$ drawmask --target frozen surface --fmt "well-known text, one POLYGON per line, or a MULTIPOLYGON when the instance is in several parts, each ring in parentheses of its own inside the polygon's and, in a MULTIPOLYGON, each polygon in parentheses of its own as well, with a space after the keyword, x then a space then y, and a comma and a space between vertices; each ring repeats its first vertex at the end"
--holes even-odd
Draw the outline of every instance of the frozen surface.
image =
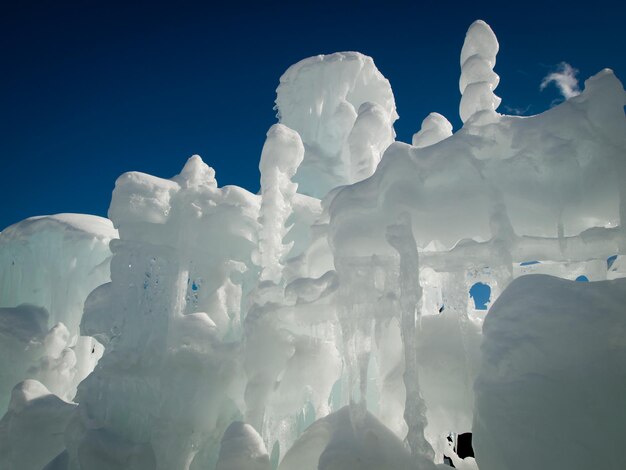
POLYGON ((219 186, 214 170, 198 156, 190 157, 179 174, 167 179, 132 171, 117 178, 107 219, 71 214, 29 219, 0 232, 0 404, 6 412, 0 423, 0 470, 266 470, 435 469, 447 462, 463 469, 624 468, 617 440, 625 433, 624 337, 626 170, 625 94, 621 83, 608 68, 588 79, 582 92, 543 114, 523 118, 498 114, 496 60, 499 44, 489 25, 478 20, 469 27, 461 53, 459 112, 465 125, 455 133, 445 116, 429 113, 409 144, 394 141, 395 102, 390 85, 370 58, 354 51, 313 57, 291 66, 280 79, 276 101, 279 122, 270 128, 260 154, 261 190, 257 195, 235 186, 219 186), (476 460, 460 446, 460 434, 475 433, 476 460))

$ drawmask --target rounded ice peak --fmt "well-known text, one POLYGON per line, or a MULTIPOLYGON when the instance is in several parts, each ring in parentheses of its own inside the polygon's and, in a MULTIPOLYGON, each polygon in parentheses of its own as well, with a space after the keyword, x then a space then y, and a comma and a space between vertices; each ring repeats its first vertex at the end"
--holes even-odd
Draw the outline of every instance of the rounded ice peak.
POLYGON ((215 178, 215 171, 205 163, 199 155, 194 155, 188 159, 181 172, 181 173, 173 178, 182 188, 195 188, 203 186, 217 187, 217 182, 215 178))
POLYGON ((499 44, 496 35, 488 24, 482 20, 476 20, 470 26, 467 31, 464 44, 461 53, 460 61, 461 67, 472 55, 477 55, 482 58, 491 61, 491 65, 495 66, 496 56, 499 50, 499 44))
POLYGON ((299 133, 283 124, 275 124, 270 127, 267 133, 266 141, 263 148, 259 166, 260 171, 262 175, 272 168, 276 168, 283 173, 287 174, 289 178, 293 177, 304 157, 304 147, 299 133))
POLYGON ((451 123, 441 114, 434 112, 428 115, 422 122, 420 131, 414 134, 412 140, 412 145, 415 147, 421 148, 433 145, 443 140, 452 135, 453 128, 451 123))

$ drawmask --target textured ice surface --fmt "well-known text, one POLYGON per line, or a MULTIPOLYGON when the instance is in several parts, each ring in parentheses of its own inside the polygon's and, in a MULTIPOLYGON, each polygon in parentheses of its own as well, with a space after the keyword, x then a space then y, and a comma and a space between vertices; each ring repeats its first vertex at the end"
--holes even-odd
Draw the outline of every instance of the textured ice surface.
POLYGON ((280 79, 276 100, 279 122, 270 128, 260 156, 261 192, 256 195, 236 186, 219 187, 214 171, 196 155, 190 158, 179 174, 169 180, 133 171, 118 177, 107 219, 72 214, 30 219, 0 232, 0 405, 7 411, 0 423, 0 470, 270 470, 430 469, 444 467, 444 459, 464 469, 623 468, 618 439, 625 433, 624 337, 626 181, 626 127, 624 87, 608 68, 588 79, 582 92, 543 114, 523 118, 498 114, 496 60, 499 44, 488 24, 478 21, 470 26, 461 52, 460 111, 464 126, 454 133, 448 119, 434 112, 426 116, 411 145, 394 141, 395 102, 390 85, 367 55, 351 52, 312 57, 290 67, 280 79), (460 451, 458 435, 475 432, 476 460, 460 451))

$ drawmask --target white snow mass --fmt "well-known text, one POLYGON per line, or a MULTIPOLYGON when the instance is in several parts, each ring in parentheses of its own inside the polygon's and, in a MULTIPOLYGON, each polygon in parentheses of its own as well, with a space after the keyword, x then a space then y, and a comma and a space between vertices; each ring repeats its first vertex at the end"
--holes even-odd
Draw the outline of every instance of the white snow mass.
POLYGON ((132 171, 117 178, 107 218, 70 214, 30 218, 0 232, 0 408, 0 470, 428 470, 451 468, 494 470, 626 468, 621 442, 626 430, 626 93, 609 68, 586 80, 580 93, 571 71, 545 78, 560 85, 567 100, 540 115, 525 117, 498 114, 497 38, 483 20, 471 24, 461 51, 459 112, 464 125, 456 133, 444 115, 429 113, 409 144, 395 141, 394 122, 398 118, 391 86, 370 58, 354 51, 313 57, 293 65, 281 76, 276 99, 279 122, 270 127, 260 155, 261 190, 258 195, 236 186, 219 186, 213 169, 194 155, 171 180, 132 171))

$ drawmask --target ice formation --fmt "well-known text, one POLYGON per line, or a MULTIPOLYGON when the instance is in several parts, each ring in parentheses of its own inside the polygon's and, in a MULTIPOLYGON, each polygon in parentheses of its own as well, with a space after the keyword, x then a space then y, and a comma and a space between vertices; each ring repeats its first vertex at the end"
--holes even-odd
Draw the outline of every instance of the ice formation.
POLYGON ((214 171, 197 156, 190 157, 180 174, 166 180, 135 171, 117 179, 107 219, 69 214, 29 219, 0 232, 0 404, 6 412, 0 422, 0 470, 345 470, 356 469, 419 470, 450 467, 486 470, 624 468, 618 440, 626 431, 626 335, 625 296, 626 144, 625 93, 620 82, 608 68, 587 80, 583 92, 541 115, 522 118, 497 113, 496 37, 487 24, 479 20, 470 26, 461 52, 460 113, 464 126, 455 133, 446 117, 431 112, 409 144, 394 141, 395 103, 391 87, 370 58, 354 52, 308 58, 290 67, 280 79, 276 100, 279 122, 270 128, 260 157, 261 191, 257 195, 235 186, 218 187, 214 171), (473 431, 475 458, 460 451, 460 436, 473 431))

